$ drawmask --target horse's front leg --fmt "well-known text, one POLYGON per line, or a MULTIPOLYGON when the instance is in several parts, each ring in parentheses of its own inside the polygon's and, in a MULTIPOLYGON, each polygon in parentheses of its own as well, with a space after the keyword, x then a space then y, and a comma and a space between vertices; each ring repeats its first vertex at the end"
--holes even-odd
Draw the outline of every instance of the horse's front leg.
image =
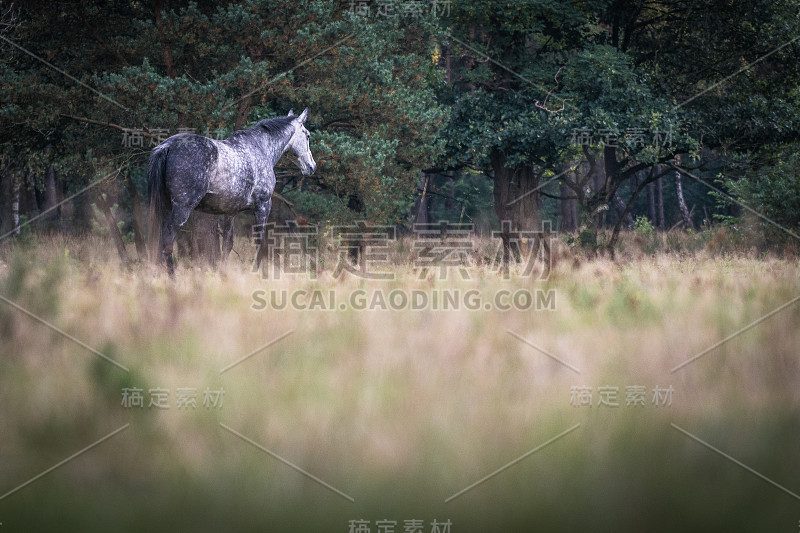
POLYGON ((222 254, 221 258, 223 263, 227 261, 228 256, 232 249, 233 245, 234 215, 223 215, 221 223, 223 235, 222 254))
POLYGON ((262 261, 267 254, 266 224, 271 208, 271 197, 257 204, 256 208, 254 210, 255 226, 259 231, 257 232, 256 243, 258 246, 254 271, 259 271, 262 261))

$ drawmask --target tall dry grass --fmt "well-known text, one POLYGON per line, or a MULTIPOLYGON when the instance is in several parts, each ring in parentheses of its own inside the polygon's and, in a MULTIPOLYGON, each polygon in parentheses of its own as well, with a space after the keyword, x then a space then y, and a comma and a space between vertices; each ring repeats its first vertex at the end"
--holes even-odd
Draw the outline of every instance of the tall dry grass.
POLYGON ((0 294, 40 319, 0 301, 0 493, 6 492, 127 423, 128 428, 0 502, 0 522, 13 529, 349 531, 350 520, 395 520, 397 532, 411 519, 451 521, 451 531, 595 530, 792 530, 800 517, 799 500, 671 426, 680 427, 797 495, 800 490, 798 355, 800 304, 791 305, 675 372, 673 368, 799 295, 797 260, 724 253, 700 246, 648 253, 634 234, 624 236, 618 257, 588 259, 562 245, 548 279, 502 278, 491 268, 492 246, 476 240, 476 260, 465 279, 451 269, 446 280, 417 277, 407 243, 399 243, 391 255, 393 282, 332 277, 337 254, 325 247, 318 276, 265 280, 249 271, 253 252, 243 240, 228 265, 215 270, 182 261, 175 282, 150 264, 120 267, 113 249, 101 238, 38 237, 25 244, 0 246, 0 294), (555 290, 555 310, 356 310, 255 310, 254 291, 335 291, 337 305, 360 291, 476 291, 487 302, 500 291, 555 290), (123 388, 170 389, 169 410, 121 406, 123 388), (449 502, 447 498, 578 424, 576 429, 449 502), (223 424, 353 498, 349 501, 224 428, 223 424), (175 396, 182 387, 195 388, 199 394, 197 409, 177 409, 175 396), (209 410, 200 405, 204 389, 225 390, 223 407, 209 410), (618 387, 619 408, 597 406, 600 387, 618 387), (647 406, 625 407, 628 386, 645 386, 647 406), (572 387, 592 387, 593 407, 571 405, 572 387), (671 406, 652 406, 652 388, 673 387, 671 406), (288 331, 293 334, 220 374, 221 370, 288 331), (127 372, 44 324, 42 320, 128 368, 127 372))

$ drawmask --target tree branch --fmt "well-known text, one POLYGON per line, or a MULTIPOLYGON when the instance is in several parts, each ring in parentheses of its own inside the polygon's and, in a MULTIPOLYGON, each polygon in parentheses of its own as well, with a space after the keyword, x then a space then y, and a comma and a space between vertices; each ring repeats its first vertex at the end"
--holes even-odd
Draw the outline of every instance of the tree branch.
POLYGON ((112 128, 125 132, 130 132, 135 131, 146 137, 156 139, 158 136, 149 132, 146 128, 140 130, 136 130, 113 123, 100 121, 84 117, 67 114, 61 114, 58 116, 81 122, 112 128))

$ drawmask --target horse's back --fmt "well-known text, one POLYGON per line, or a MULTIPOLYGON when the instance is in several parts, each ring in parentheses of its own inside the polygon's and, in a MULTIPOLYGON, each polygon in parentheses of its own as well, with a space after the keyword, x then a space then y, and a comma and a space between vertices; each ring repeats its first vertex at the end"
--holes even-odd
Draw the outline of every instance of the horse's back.
POLYGON ((167 150, 165 182, 173 200, 185 205, 194 207, 207 192, 211 180, 216 171, 218 156, 218 151, 213 140, 199 135, 188 133, 181 133, 168 138, 158 149, 167 150))
POLYGON ((169 138, 162 145, 169 149, 168 164, 168 170, 190 172, 208 171, 216 166, 218 157, 218 151, 215 141, 200 135, 189 133, 180 133, 169 138))

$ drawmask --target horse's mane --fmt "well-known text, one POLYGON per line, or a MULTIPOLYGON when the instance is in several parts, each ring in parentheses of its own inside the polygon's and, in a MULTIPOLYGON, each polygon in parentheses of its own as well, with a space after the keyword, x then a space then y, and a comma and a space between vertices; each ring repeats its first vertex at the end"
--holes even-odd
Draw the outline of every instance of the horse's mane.
POLYGON ((235 141, 255 135, 261 134, 265 131, 269 134, 279 135, 289 128, 295 117, 282 116, 274 118, 262 120, 248 129, 235 131, 227 140, 231 141, 235 141))
POLYGON ((274 118, 262 120, 253 127, 259 126, 264 128, 269 133, 280 133, 289 126, 296 117, 283 116, 274 118))

